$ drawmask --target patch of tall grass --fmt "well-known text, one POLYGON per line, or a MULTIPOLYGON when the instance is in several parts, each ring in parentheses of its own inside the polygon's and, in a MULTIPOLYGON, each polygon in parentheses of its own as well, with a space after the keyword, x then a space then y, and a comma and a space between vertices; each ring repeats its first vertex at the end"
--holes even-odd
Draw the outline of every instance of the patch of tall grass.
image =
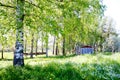
POLYGON ((61 63, 56 62, 58 63, 53 62, 43 65, 42 64, 40 65, 30 66, 32 65, 27 65, 23 67, 16 67, 10 66, 5 68, 1 68, 0 71, 0 80, 120 80, 120 64, 115 61, 115 62, 97 64, 97 63, 78 63, 68 62, 63 64, 61 63))

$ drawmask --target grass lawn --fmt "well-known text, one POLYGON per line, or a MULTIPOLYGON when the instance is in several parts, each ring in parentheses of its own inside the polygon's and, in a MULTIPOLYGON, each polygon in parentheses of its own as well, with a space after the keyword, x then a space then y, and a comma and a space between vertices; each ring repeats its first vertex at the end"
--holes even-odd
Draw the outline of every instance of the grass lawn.
POLYGON ((93 55, 88 54, 84 55, 70 55, 65 57, 61 56, 51 56, 47 58, 46 59, 45 55, 41 55, 33 58, 33 59, 28 58, 30 57, 25 57, 25 65, 27 66, 20 68, 22 67, 12 67, 12 63, 13 53, 6 53, 5 52, 4 57, 6 59, 0 60, 0 80, 120 80, 120 53, 110 54, 105 54, 101 53, 93 55), (14 76, 15 75, 17 76, 14 76))
MULTIPOLYGON (((92 63, 103 64, 114 62, 120 63, 120 55, 119 53, 111 54, 106 54, 98 53, 100 54, 92 55, 94 54, 90 55, 92 54, 80 55, 70 55, 63 57, 65 56, 51 56, 47 57, 44 55, 40 55, 36 56, 35 55, 33 59, 29 58, 29 56, 24 56, 25 60, 25 64, 34 65, 44 64, 54 62, 64 64, 64 63, 68 63, 68 62, 80 64, 84 63, 88 64, 92 63)), ((13 53, 11 52, 9 53, 4 53, 4 58, 2 61, 0 58, 0 65, 1 65, 0 67, 4 67, 6 66, 13 65, 13 53)), ((1 58, 1 54, 0 56, 1 58)))

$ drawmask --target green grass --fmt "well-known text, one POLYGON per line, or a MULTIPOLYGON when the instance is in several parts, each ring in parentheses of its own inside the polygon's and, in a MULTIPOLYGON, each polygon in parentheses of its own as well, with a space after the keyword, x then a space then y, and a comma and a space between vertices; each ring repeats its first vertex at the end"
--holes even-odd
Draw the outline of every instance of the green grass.
POLYGON ((25 66, 23 67, 13 67, 12 64, 12 57, 9 56, 12 54, 6 53, 8 57, 7 57, 3 60, 0 61, 1 68, 0 69, 0 80, 120 80, 120 55, 119 53, 111 54, 108 55, 108 53, 106 54, 98 53, 100 54, 92 55, 88 55, 90 54, 84 55, 77 55, 79 56, 74 55, 64 56, 66 57, 60 56, 51 56, 47 58, 46 59, 45 55, 41 56, 38 56, 32 59, 28 58, 25 58, 25 66))

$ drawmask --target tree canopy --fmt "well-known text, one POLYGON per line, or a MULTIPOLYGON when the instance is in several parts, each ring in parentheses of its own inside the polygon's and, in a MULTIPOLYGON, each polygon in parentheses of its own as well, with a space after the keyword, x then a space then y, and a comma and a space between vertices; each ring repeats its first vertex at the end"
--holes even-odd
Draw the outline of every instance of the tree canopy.
POLYGON ((98 36, 97 29, 104 14, 105 7, 102 2, 102 0, 4 0, 0 0, 0 24, 1 28, 0 31, 5 31, 0 33, 2 40, 1 44, 3 43, 4 35, 4 34, 8 36, 6 37, 11 37, 9 33, 12 31, 16 33, 16 42, 16 46, 18 45, 17 42, 23 46, 23 32, 25 36, 31 34, 29 35, 35 34, 35 36, 42 36, 42 34, 44 35, 43 39, 46 44, 46 49, 48 46, 49 35, 50 36, 55 36, 57 40, 60 39, 60 41, 59 45, 63 44, 63 54, 67 54, 66 53, 65 51, 70 50, 72 50, 77 43, 79 42, 85 45, 90 45, 91 43, 94 44, 90 41, 93 40, 95 43, 97 40, 96 36, 98 36), (2 29, 2 27, 4 27, 3 30, 2 29))

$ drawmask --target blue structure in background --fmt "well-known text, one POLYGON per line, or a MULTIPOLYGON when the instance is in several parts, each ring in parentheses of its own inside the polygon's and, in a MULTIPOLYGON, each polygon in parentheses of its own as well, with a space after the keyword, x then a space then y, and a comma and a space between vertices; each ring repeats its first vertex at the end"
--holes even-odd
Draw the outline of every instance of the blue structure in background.
POLYGON ((91 54, 95 51, 94 50, 93 48, 81 48, 80 51, 81 54, 87 54, 85 53, 91 54))
POLYGON ((76 54, 92 54, 94 52, 94 48, 93 48, 90 46, 84 46, 80 48, 78 45, 76 48, 76 54))

